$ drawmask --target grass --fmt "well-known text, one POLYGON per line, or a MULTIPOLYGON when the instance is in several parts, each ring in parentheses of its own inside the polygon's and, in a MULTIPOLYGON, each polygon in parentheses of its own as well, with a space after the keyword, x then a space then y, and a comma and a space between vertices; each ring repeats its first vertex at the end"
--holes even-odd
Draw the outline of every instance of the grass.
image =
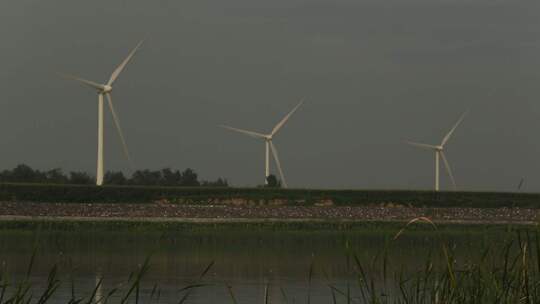
MULTIPOLYGON (((53 231, 104 232, 122 232, 157 233, 174 231, 179 232, 207 232, 224 231, 231 232, 254 231, 266 232, 279 231, 306 233, 319 232, 333 232, 337 231, 374 234, 378 233, 383 234, 393 231, 402 227, 403 221, 334 221, 330 220, 320 221, 277 221, 267 222, 263 221, 243 222, 194 222, 170 221, 120 220, 107 220, 101 221, 72 219, 74 220, 60 219, 49 220, 37 219, 17 219, 0 221, 0 230, 4 231, 8 230, 15 231, 34 231, 38 230, 53 231)), ((531 225, 472 224, 439 224, 438 228, 449 233, 483 233, 490 230, 499 231, 510 231, 518 229, 536 229, 531 225)), ((416 229, 414 226, 409 229, 416 229)))
MULTIPOLYGON (((431 303, 451 304, 456 303, 540 303, 540 234, 536 231, 515 231, 515 237, 499 245, 485 248, 478 259, 466 259, 456 255, 456 251, 447 240, 441 228, 426 218, 418 218, 410 222, 400 230, 396 232, 394 237, 379 254, 374 255, 369 263, 363 263, 356 252, 346 245, 344 251, 350 276, 346 284, 337 285, 326 275, 326 287, 332 303, 371 303, 375 304, 396 303, 424 304, 431 303), (410 269, 405 265, 399 268, 399 261, 391 259, 399 249, 401 236, 417 228, 419 224, 424 229, 431 229, 436 250, 426 252, 427 256, 423 258, 423 266, 410 269)), ((103 293, 101 298, 96 298, 97 288, 103 283, 100 279, 95 289, 85 291, 88 296, 77 296, 73 291, 70 303, 160 303, 161 289, 155 284, 149 296, 141 294, 141 286, 146 283, 145 276, 151 268, 151 255, 134 271, 125 282, 103 293)), ((25 277, 18 281, 10 281, 7 272, 2 273, 0 281, 0 303, 50 303, 62 284, 74 284, 59 278, 59 266, 52 265, 44 290, 35 294, 29 279, 36 255, 34 250, 25 277)), ((214 264, 210 264, 188 284, 178 289, 178 303, 189 303, 194 292, 198 290, 204 291, 211 284, 205 279, 214 264)), ((316 273, 324 273, 325 265, 312 264, 306 271, 306 281, 305 298, 294 303, 312 303, 313 299, 313 291, 312 280, 316 273)), ((274 286, 268 281, 264 283, 264 293, 259 303, 272 303, 270 290, 275 288, 280 290, 282 303, 293 303, 293 300, 281 286, 274 286)), ((226 289, 229 298, 223 299, 222 303, 242 303, 233 286, 224 283, 222 288, 226 289)))
POLYGON ((311 205, 323 203, 344 206, 389 205, 397 205, 421 207, 480 207, 484 208, 503 207, 517 207, 540 208, 540 194, 532 193, 478 192, 445 192, 393 190, 332 190, 298 189, 240 188, 206 188, 202 187, 192 188, 167 187, 119 186, 108 186, 100 187, 85 185, 20 184, 10 183, 0 183, 0 201, 38 202, 89 203, 150 203, 161 201, 178 204, 241 204, 250 206, 279 204, 284 205, 311 205))

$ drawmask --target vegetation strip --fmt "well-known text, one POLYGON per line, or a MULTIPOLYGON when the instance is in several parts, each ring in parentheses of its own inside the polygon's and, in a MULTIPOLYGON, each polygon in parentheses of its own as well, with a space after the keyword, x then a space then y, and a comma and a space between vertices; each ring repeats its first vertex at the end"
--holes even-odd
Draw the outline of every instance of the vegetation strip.
POLYGON ((540 194, 522 193, 480 192, 444 192, 393 190, 326 190, 304 189, 252 188, 210 187, 171 187, 149 186, 108 186, 98 187, 90 185, 69 185, 0 183, 0 201, 66 203, 148 203, 161 202, 174 204, 223 205, 281 205, 304 206, 322 205, 343 206, 356 206, 385 205, 415 207, 464 207, 487 208, 515 207, 526 208, 540 208, 540 194))
MULTIPOLYGON (((344 219, 340 220, 336 219, 304 219, 258 218, 150 218, 132 218, 110 217, 105 218, 101 217, 59 217, 41 216, 37 217, 27 216, 0 216, 0 222, 4 221, 25 221, 48 222, 108 222, 157 223, 177 223, 210 224, 245 223, 249 224, 270 223, 317 223, 340 224, 384 223, 408 223, 408 220, 358 220, 344 219)), ((513 225, 536 226, 540 223, 533 221, 489 221, 467 220, 435 220, 434 223, 445 225, 459 224, 470 225, 513 225)))
MULTIPOLYGON (((219 219, 167 218, 104 218, 82 217, 56 217, 0 216, 0 229, 34 230, 61 230, 74 231, 95 230, 128 231, 132 230, 143 231, 164 231, 171 232, 178 231, 226 229, 251 231, 256 230, 289 231, 353 231, 394 230, 408 222, 407 220, 339 220, 317 219, 247 219, 243 218, 219 219)), ((507 230, 524 229, 534 229, 538 226, 538 222, 522 222, 500 221, 493 222, 441 220, 435 223, 441 227, 449 230, 464 229, 468 231, 475 230, 503 229, 507 230)), ((415 228, 421 231, 430 228, 420 225, 415 228)))

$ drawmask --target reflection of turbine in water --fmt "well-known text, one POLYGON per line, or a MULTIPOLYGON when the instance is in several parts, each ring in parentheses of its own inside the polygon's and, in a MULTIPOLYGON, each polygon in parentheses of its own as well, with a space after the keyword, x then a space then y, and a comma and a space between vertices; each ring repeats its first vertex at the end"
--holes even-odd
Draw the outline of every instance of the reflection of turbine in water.
POLYGON ((270 284, 268 280, 267 281, 265 285, 264 294, 264 303, 270 303, 269 292, 269 290, 270 284))
MULTIPOLYGON (((281 303, 279 299, 281 299, 285 296, 279 274, 270 269, 268 274, 266 278, 262 282, 264 303, 281 303)), ((284 299, 287 304, 286 297, 285 299, 284 299)))
POLYGON ((284 296, 281 292, 281 287, 280 289, 281 284, 279 281, 278 276, 274 276, 271 284, 270 282, 268 287, 269 289, 268 295, 269 293, 269 302, 267 303, 279 303, 279 299, 280 299, 284 296))
POLYGON ((95 279, 95 286, 96 290, 95 297, 94 299, 95 303, 101 303, 103 299, 103 288, 102 275, 98 274, 96 274, 95 279))

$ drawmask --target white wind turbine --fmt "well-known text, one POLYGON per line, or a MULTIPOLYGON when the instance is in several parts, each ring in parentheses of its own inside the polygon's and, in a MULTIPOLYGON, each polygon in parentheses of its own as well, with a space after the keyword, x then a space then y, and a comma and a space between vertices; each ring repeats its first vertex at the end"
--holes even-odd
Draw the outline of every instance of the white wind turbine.
POLYGON ((273 138, 276 134, 286 122, 299 107, 303 104, 303 99, 297 106, 292 109, 273 129, 270 134, 265 134, 236 128, 224 125, 220 125, 220 127, 230 130, 242 133, 265 141, 265 184, 267 184, 267 179, 270 174, 270 160, 269 155, 271 150, 273 156, 280 175, 280 177, 284 187, 287 188, 287 184, 283 173, 278 154, 277 150, 272 142, 273 138))
POLYGON ((101 84, 74 76, 70 75, 62 74, 64 77, 75 80, 96 90, 98 94, 98 145, 97 166, 96 185, 101 186, 103 183, 104 170, 103 159, 103 148, 104 130, 103 126, 104 114, 104 96, 107 97, 109 107, 117 130, 122 144, 124 153, 131 167, 132 165, 130 156, 125 139, 124 138, 120 124, 119 118, 113 106, 111 94, 113 88, 112 86, 120 74, 132 58, 143 42, 142 40, 129 54, 119 66, 114 70, 106 84, 101 84))
POLYGON ((439 169, 439 158, 442 158, 444 164, 448 174, 452 182, 454 190, 456 189, 456 184, 451 168, 447 159, 444 153, 444 148, 446 144, 456 129, 463 120, 467 112, 464 112, 453 127, 446 135, 443 139, 440 145, 433 145, 413 142, 407 141, 407 144, 426 149, 434 150, 435 154, 435 191, 439 191, 440 187, 439 176, 440 178, 439 169))

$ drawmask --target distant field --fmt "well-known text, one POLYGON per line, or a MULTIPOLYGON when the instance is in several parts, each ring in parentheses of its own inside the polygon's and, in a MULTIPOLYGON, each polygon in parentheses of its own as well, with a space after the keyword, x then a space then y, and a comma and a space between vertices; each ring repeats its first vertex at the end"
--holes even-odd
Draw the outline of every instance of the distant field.
POLYGON ((107 186, 99 187, 93 186, 67 185, 23 184, 3 183, 0 186, 0 201, 35 202, 92 203, 159 203, 216 205, 216 204, 253 206, 260 205, 321 205, 350 206, 365 206, 369 205, 427 207, 467 207, 490 208, 510 207, 535 208, 540 208, 540 194, 491 192, 445 192, 435 193, 431 191, 375 190, 336 190, 290 189, 243 188, 200 188, 117 186, 107 186))

